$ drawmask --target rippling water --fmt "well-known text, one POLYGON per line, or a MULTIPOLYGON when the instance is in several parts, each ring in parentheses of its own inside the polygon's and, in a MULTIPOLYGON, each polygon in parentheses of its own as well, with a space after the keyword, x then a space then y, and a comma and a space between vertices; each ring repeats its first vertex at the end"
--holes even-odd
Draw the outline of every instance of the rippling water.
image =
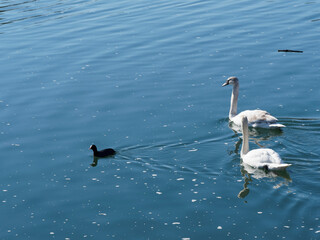
POLYGON ((236 239, 320 239, 319 184, 320 159, 319 40, 319 2, 225 1, 219 3, 208 1, 84 1, 57 0, 47 1, 14 1, 0 2, 1 92, 0 96, 1 138, 0 154, 2 161, 0 180, 1 239, 236 239), (228 118, 231 88, 220 86, 232 74, 240 78, 239 110, 261 108, 269 111, 287 126, 283 131, 251 131, 250 148, 269 147, 277 151, 286 163, 293 164, 286 172, 275 174, 243 168, 240 159, 241 135, 228 127, 228 118), (98 161, 96 166, 92 168, 92 153, 87 149, 93 142, 100 148, 113 147, 119 152, 116 156, 98 161), (279 49, 303 50, 303 53, 280 53, 279 49))

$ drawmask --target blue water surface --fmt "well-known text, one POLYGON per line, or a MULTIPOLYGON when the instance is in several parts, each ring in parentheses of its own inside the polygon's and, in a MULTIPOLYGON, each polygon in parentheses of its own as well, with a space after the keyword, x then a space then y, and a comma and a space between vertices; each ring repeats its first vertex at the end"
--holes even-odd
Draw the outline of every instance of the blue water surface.
POLYGON ((71 0, 12 0, 0 2, 0 61, 1 79, 0 102, 1 136, 0 155, 0 234, 2 239, 184 239, 320 239, 320 234, 320 163, 320 54, 319 50, 320 24, 320 3, 316 1, 197 1, 139 0, 133 1, 71 0), (251 133, 250 148, 269 147, 278 152, 286 163, 292 164, 286 172, 276 173, 259 171, 249 172, 242 166, 240 158, 241 134, 232 130, 228 123, 231 87, 220 87, 229 76, 238 76, 240 83, 239 110, 260 108, 268 111, 287 127, 280 131, 259 131, 251 133), (95 167, 91 166, 93 159, 89 146, 94 143, 99 149, 111 147, 118 151, 114 157, 99 159, 95 167), (300 50, 304 53, 277 52, 284 49, 300 50))

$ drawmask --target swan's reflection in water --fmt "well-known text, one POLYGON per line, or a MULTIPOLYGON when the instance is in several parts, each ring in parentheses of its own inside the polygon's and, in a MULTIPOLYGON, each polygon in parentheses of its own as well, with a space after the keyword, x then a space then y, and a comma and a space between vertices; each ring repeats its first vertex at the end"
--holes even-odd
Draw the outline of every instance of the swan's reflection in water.
MULTIPOLYGON (((274 137, 281 136, 283 133, 282 129, 273 129, 255 128, 249 127, 249 133, 250 139, 248 140, 253 140, 258 146, 263 148, 264 146, 260 144, 261 141, 265 141, 269 140, 274 137)), ((235 125, 231 122, 229 122, 229 128, 236 134, 232 137, 235 138, 239 138, 235 145, 235 150, 229 151, 229 155, 231 155, 234 153, 238 155, 241 147, 242 139, 242 134, 241 127, 235 125)))
POLYGON ((242 163, 241 170, 240 168, 241 174, 244 178, 244 181, 243 188, 238 194, 238 198, 244 198, 248 195, 250 190, 249 190, 248 186, 251 181, 252 183, 252 178, 258 179, 267 178, 274 179, 278 177, 282 178, 282 181, 281 181, 274 186, 274 188, 278 188, 282 186, 283 185, 288 185, 288 183, 292 181, 290 177, 290 176, 286 170, 276 171, 267 171, 260 169, 253 168, 250 166, 244 163, 242 163))
MULTIPOLYGON (((286 170, 278 171, 268 171, 261 169, 257 169, 250 166, 242 162, 241 163, 241 169, 240 167, 241 174, 244 178, 243 188, 238 194, 238 198, 245 198, 249 194, 250 190, 248 186, 254 179, 258 179, 267 178, 271 179, 282 178, 282 181, 274 186, 274 188, 278 188, 284 185, 288 185, 288 183, 292 181, 289 174, 286 170)), ((269 140, 274 137, 280 136, 284 133, 282 129, 273 129, 253 128, 249 128, 249 134, 251 139, 260 147, 265 147, 259 143, 263 141, 269 140)), ((235 133, 234 137, 238 137, 239 139, 235 145, 235 150, 229 152, 230 155, 234 153, 238 155, 241 148, 242 138, 242 134, 241 127, 237 126, 230 122, 229 126, 235 133)))
MULTIPOLYGON (((254 137, 258 140, 260 141, 267 140, 271 139, 273 137, 280 136, 283 134, 283 130, 280 128, 274 128, 270 129, 262 128, 255 128, 249 127, 249 135, 250 137, 254 137)), ((231 122, 229 122, 229 128, 234 131, 235 134, 238 135, 242 135, 242 133, 241 126, 236 125, 231 122)))

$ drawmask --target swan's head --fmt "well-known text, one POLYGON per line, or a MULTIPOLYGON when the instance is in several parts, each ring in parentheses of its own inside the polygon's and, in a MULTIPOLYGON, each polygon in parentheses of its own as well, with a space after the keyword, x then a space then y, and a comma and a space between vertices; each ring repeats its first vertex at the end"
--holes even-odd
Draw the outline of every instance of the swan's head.
POLYGON ((97 151, 97 147, 94 145, 92 145, 88 148, 91 149, 94 151, 97 151))
POLYGON ((230 84, 234 85, 234 84, 238 83, 239 79, 238 81, 238 78, 233 76, 234 77, 229 77, 226 81, 222 86, 225 86, 230 84))

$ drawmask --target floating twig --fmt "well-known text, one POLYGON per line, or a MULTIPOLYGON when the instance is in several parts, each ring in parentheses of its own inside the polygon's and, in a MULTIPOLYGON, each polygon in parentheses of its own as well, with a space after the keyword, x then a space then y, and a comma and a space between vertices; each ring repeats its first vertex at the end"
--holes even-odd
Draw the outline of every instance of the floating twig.
POLYGON ((290 52, 299 53, 303 53, 303 51, 294 50, 290 50, 286 49, 287 50, 278 50, 278 52, 290 52))

